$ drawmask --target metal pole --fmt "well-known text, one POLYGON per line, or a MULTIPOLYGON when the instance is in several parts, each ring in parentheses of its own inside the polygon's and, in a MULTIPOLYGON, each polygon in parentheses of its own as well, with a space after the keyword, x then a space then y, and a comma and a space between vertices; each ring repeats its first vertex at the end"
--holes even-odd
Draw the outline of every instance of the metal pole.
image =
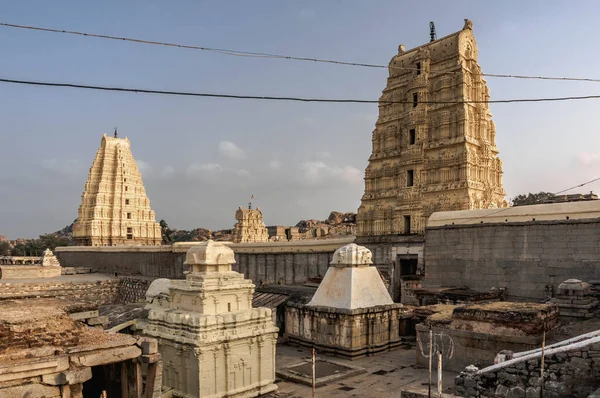
POLYGON ((442 396, 442 383, 443 385, 442 378, 442 352, 438 350, 438 397, 441 398, 442 396))
POLYGON ((428 398, 431 398, 431 394, 432 376, 432 365, 433 347, 432 349, 433 341, 433 337, 431 325, 429 327, 429 373, 428 394, 428 398))
POLYGON ((543 336, 541 352, 541 360, 540 379, 540 397, 543 397, 544 370, 545 358, 545 328, 544 326, 543 332, 543 336))
POLYGON ((312 398, 316 398, 316 352, 314 348, 312 350, 312 398))

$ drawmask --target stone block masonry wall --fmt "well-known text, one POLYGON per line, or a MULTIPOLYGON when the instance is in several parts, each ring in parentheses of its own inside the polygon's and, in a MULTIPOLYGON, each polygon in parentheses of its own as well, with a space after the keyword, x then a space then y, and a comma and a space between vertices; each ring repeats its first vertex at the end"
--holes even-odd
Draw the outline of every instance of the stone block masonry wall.
POLYGON ((27 283, 4 283, 0 284, 0 300, 12 299, 35 298, 55 298, 73 301, 79 301, 92 302, 99 305, 111 304, 115 302, 117 298, 119 282, 116 278, 109 280, 82 282, 55 281, 49 282, 27 283))
POLYGON ((594 337, 589 339, 564 346, 547 349, 545 357, 543 386, 540 379, 541 367, 541 355, 539 351, 535 353, 521 356, 503 363, 479 370, 468 368, 457 377, 455 381, 456 394, 460 396, 481 398, 494 397, 562 397, 585 398, 600 387, 600 337, 594 337), (543 387, 542 396, 539 392, 543 387))
POLYGON ((546 287, 551 284, 555 291, 560 283, 567 279, 574 278, 586 281, 600 278, 600 219, 518 222, 499 224, 452 225, 427 229, 424 255, 425 277, 422 282, 424 287, 453 286, 465 286, 477 290, 486 291, 492 288, 507 287, 507 295, 535 299, 542 299, 546 297, 546 287))
POLYGON ((145 294, 153 280, 150 278, 146 279, 142 279, 127 277, 120 277, 119 280, 117 303, 122 304, 134 303, 145 300, 145 294))

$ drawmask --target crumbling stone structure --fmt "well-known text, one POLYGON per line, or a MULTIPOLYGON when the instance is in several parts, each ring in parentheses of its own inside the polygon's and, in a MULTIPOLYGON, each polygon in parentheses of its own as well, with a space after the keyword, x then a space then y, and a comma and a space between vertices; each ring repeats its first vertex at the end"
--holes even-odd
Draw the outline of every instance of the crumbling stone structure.
POLYGON ((141 174, 130 150, 130 140, 118 138, 115 131, 115 137, 109 137, 104 134, 98 151, 91 167, 82 197, 77 219, 73 226, 73 239, 77 245, 86 246, 147 245, 160 245, 162 241, 161 227, 156 221, 154 212, 150 207, 150 203, 145 191, 141 174))
POLYGON ((93 329, 73 319, 85 318, 85 314, 72 313, 70 317, 64 308, 38 302, 34 305, 28 301, 4 301, 0 305, 0 397, 35 397, 58 398, 104 397, 108 398, 131 397, 161 398, 161 362, 155 339, 143 338, 137 339, 127 335, 110 333, 97 329, 93 329))
POLYGON ((371 252, 366 248, 352 243, 336 250, 329 268, 312 299, 308 304, 288 303, 285 316, 286 334, 289 343, 316 348, 321 352, 327 352, 352 359, 396 348, 400 345, 400 319, 405 311, 402 305, 394 303, 389 294, 377 269, 372 267, 371 252))
POLYGON ((433 333, 433 352, 442 351, 443 357, 443 369, 453 371, 460 371, 472 364, 482 367, 493 364, 496 354, 502 350, 521 351, 537 348, 541 345, 543 333, 551 330, 558 324, 558 309, 555 305, 528 303, 494 302, 493 303, 475 304, 460 306, 443 306, 442 310, 428 317, 424 323, 416 326, 418 345, 416 356, 417 365, 428 366, 429 344, 429 328, 433 333))
POLYGON ((559 284, 557 294, 552 300, 559 308, 561 317, 584 319, 594 317, 597 313, 599 303, 597 299, 591 296, 590 284, 577 279, 569 279, 559 284))
POLYGON ((379 102, 379 116, 372 138, 372 154, 365 172, 365 190, 357 217, 357 236, 369 236, 420 233, 424 231, 427 218, 435 211, 506 207, 505 194, 502 184, 502 165, 495 142, 496 131, 487 102, 490 96, 478 62, 478 51, 470 20, 465 20, 463 30, 407 51, 402 44, 389 64, 389 76, 379 102))
POLYGON ((198 397, 252 397, 275 391, 275 347, 278 329, 273 324, 270 308, 252 308, 254 285, 241 274, 231 270, 231 265, 235 262, 233 251, 223 244, 209 240, 193 247, 187 252, 186 263, 190 268, 185 280, 157 280, 150 286, 147 298, 151 303, 147 306, 149 310, 148 325, 143 334, 159 339, 159 349, 164 359, 164 385, 172 389, 173 396, 198 397))
POLYGON ((586 398, 600 387, 600 333, 597 331, 545 347, 544 356, 544 377, 541 379, 541 349, 515 354, 513 358, 495 365, 480 369, 474 366, 467 367, 455 380, 455 390, 457 395, 470 398, 515 397, 553 397, 586 398))
POLYGON ((251 208, 245 209, 239 207, 235 215, 237 222, 234 226, 233 235, 233 243, 258 242, 269 242, 269 233, 263 221, 263 215, 260 208, 252 209, 251 208))

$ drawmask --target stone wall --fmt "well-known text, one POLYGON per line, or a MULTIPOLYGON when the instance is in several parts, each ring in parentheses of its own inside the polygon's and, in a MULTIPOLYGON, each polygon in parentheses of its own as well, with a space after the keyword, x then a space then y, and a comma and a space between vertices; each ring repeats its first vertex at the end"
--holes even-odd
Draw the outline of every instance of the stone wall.
POLYGON ((150 278, 138 279, 140 278, 120 277, 119 280, 117 302, 121 304, 135 303, 141 301, 145 301, 146 292, 154 279, 150 278))
POLYGON ((541 352, 537 350, 531 353, 526 353, 508 361, 479 370, 470 366, 455 379, 456 395, 468 397, 564 397, 583 398, 587 397, 600 386, 600 337, 596 336, 566 345, 559 344, 547 347, 544 357, 544 379, 543 386, 540 380, 541 368, 541 352), (543 387, 542 395, 539 391, 543 387))
MULTIPOLYGON (((235 251, 236 262, 233 266, 234 270, 242 273, 256 284, 261 281, 267 283, 278 283, 281 279, 287 284, 308 282, 312 278, 318 278, 324 276, 334 251, 338 248, 352 242, 354 237, 350 238, 293 242, 242 243, 238 244, 224 242, 235 251)), ((140 276, 156 278, 183 279, 187 266, 183 264, 187 250, 198 243, 190 242, 158 247, 145 246, 131 247, 58 247, 55 252, 63 267, 87 267, 101 273, 118 274, 118 276, 140 276)))
POLYGON ((423 287, 454 286, 462 287, 466 286, 476 290, 487 291, 494 287, 505 287, 507 296, 541 299, 547 297, 551 285, 555 292, 559 284, 567 279, 574 278, 586 281, 600 278, 600 219, 570 219, 566 218, 562 220, 473 224, 467 225, 450 225, 427 228, 425 237, 426 243, 424 255, 425 277, 422 282, 423 287))
POLYGON ((31 298, 55 298, 73 301, 80 301, 93 302, 99 305, 111 304, 116 301, 118 293, 119 280, 115 279, 108 280, 89 281, 81 282, 59 281, 53 281, 33 283, 4 283, 0 284, 0 300, 31 298))

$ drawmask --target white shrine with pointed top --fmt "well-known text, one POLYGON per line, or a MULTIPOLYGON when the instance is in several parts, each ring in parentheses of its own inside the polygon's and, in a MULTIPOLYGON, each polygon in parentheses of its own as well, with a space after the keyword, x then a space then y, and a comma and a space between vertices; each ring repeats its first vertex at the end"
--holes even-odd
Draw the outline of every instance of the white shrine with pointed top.
POLYGON ((326 274, 308 306, 319 306, 346 309, 355 309, 386 305, 394 303, 376 267, 372 267, 372 253, 365 247, 352 243, 336 250, 326 274))

